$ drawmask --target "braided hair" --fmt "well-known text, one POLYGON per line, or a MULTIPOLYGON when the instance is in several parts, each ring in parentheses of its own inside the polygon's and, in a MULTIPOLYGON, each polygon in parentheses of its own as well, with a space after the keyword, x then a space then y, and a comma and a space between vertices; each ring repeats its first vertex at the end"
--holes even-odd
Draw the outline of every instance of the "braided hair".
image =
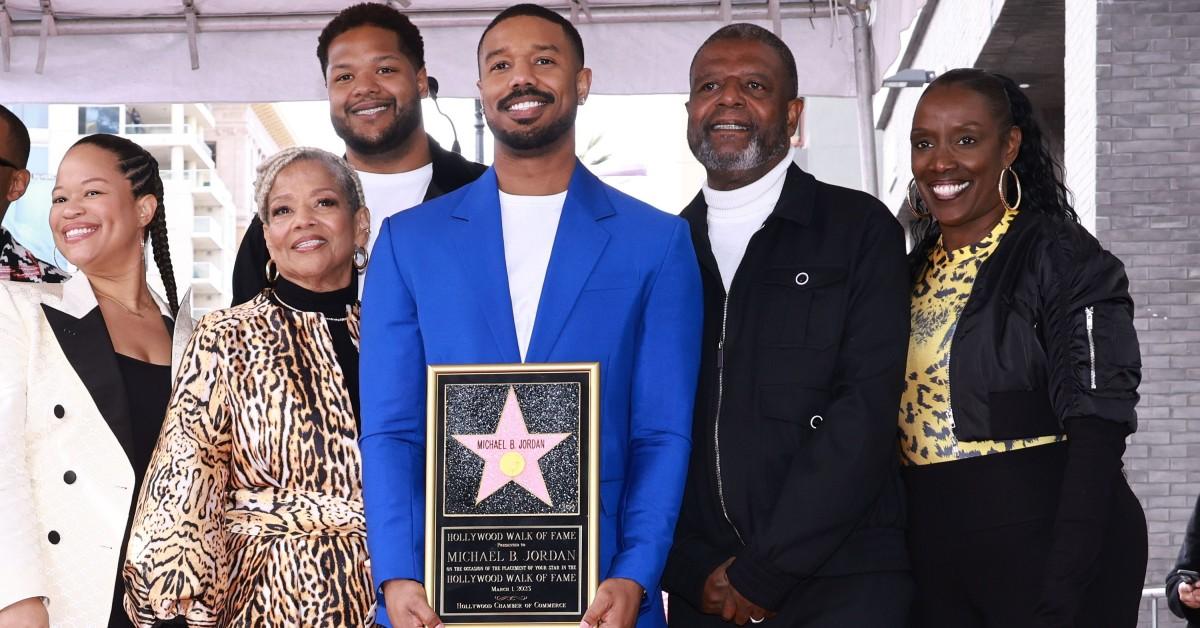
MULTIPOLYGON (((1022 137, 1017 156, 1011 167, 1020 180, 1023 198, 1020 211, 1046 214, 1078 223, 1079 219, 1072 205, 1071 194, 1063 182, 1064 177, 1061 163, 1053 156, 1029 99, 1013 80, 1005 76, 976 68, 958 68, 944 73, 930 84, 925 93, 945 86, 960 86, 983 96, 1002 130, 1015 126, 1021 130, 1022 137)), ((916 199, 917 209, 924 216, 911 223, 910 232, 916 245, 912 254, 915 260, 924 260, 942 232, 918 194, 916 199)), ((1010 206, 1016 202, 1016 186, 1009 185, 1006 190, 1006 201, 1010 206)))
POLYGON ((145 149, 131 140, 110 134, 94 134, 78 140, 74 146, 93 145, 105 150, 116 156, 120 170, 130 182, 134 199, 150 194, 156 199, 157 205, 154 216, 144 230, 143 241, 150 240, 154 260, 166 291, 169 305, 173 316, 179 309, 176 284, 169 251, 164 200, 164 188, 157 160, 145 149))

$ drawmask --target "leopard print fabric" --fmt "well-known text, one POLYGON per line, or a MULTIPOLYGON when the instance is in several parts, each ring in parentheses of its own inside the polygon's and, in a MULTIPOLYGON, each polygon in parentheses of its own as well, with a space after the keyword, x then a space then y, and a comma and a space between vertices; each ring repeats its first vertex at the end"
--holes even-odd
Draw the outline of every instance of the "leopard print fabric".
MULTIPOLYGON (((246 304, 207 315, 198 324, 182 360, 164 425, 141 491, 123 572, 127 590, 125 608, 138 626, 148 628, 157 621, 183 615, 191 627, 235 627, 294 626, 317 627, 371 626, 374 598, 366 546, 356 422, 329 331, 321 314, 286 311, 261 295, 246 304)), ((359 307, 352 307, 346 321, 356 348, 359 341, 359 307)))
POLYGON ((951 344, 961 313, 969 298, 976 276, 1016 217, 1017 211, 1008 210, 1001 220, 983 240, 953 251, 946 251, 939 242, 931 251, 925 274, 912 290, 910 339, 904 390, 902 394, 899 421, 902 464, 923 465, 1004 452, 1061 441, 1066 437, 1059 435, 1020 440, 987 440, 964 442, 958 440, 953 432, 954 420, 951 402, 952 386, 949 376, 951 344))

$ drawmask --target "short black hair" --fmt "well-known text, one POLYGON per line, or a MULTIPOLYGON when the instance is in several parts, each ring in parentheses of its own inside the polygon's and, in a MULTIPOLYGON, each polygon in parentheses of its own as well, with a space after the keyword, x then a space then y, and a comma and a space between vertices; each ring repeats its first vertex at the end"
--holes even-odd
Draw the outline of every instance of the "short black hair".
POLYGON ((503 21, 513 18, 526 16, 540 18, 560 26, 564 31, 574 50, 582 68, 585 59, 582 39, 577 29, 570 21, 554 11, 539 5, 527 3, 512 6, 504 10, 493 19, 484 30, 477 45, 477 59, 481 52, 483 38, 494 28, 503 21))
POLYGON ((734 23, 721 28, 708 37, 695 54, 689 69, 689 74, 695 64, 695 60, 703 49, 714 42, 730 40, 745 41, 755 41, 765 44, 775 52, 784 65, 785 73, 785 93, 791 98, 798 98, 798 73, 794 55, 786 44, 777 36, 769 30, 750 23, 734 23))
POLYGON ((407 16, 388 5, 368 2, 353 5, 343 10, 328 23, 319 35, 317 53, 323 76, 328 69, 328 50, 334 39, 348 31, 361 26, 373 26, 391 31, 396 35, 400 49, 418 71, 425 67, 423 39, 418 29, 407 16))
POLYGON ((9 143, 15 148, 15 153, 11 156, 15 163, 23 168, 27 166, 31 145, 31 139, 27 128, 21 120, 7 107, 0 105, 0 119, 6 123, 7 130, 6 137, 0 137, 0 142, 9 143))

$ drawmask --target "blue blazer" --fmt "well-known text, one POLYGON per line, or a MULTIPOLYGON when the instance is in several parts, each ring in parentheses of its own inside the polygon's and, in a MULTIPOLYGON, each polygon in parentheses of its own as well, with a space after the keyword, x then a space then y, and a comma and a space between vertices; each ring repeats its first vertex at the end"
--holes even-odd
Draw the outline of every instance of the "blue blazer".
MULTIPOLYGON (((659 580, 673 536, 688 463, 693 403, 698 372, 702 311, 700 278, 686 223, 606 186, 578 162, 567 191, 527 354, 527 362, 599 362, 601 366, 601 578, 620 577, 637 581, 647 592, 638 626, 663 626, 659 580)), ((424 580, 426 365, 520 362, 507 277, 496 174, 490 168, 475 183, 386 219, 376 242, 363 300, 361 362, 362 451, 365 505, 372 573, 377 586, 390 579, 424 580)))

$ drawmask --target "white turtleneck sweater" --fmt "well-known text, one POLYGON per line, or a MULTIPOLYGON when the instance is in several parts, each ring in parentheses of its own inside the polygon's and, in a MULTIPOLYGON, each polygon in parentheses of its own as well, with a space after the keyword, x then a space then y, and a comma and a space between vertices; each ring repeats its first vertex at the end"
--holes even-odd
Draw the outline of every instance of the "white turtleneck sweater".
POLYGON ((781 194, 787 169, 794 161, 794 149, 790 149, 785 157, 761 178, 740 188, 726 191, 713 190, 706 184, 701 188, 708 208, 707 218, 709 240, 727 294, 752 235, 761 227, 776 205, 781 194))

